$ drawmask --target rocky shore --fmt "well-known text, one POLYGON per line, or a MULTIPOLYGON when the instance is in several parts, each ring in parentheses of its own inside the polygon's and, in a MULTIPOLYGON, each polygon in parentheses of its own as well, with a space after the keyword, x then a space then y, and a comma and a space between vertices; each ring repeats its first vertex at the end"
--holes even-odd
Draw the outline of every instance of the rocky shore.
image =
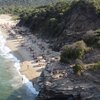
POLYGON ((99 100, 100 98, 100 80, 99 82, 100 75, 99 77, 100 70, 96 71, 89 71, 83 72, 85 73, 81 76, 76 75, 74 74, 72 69, 70 65, 66 65, 57 62, 47 65, 45 69, 42 73, 40 77, 40 81, 39 79, 38 83, 40 87, 40 92, 38 96, 38 100, 62 100, 60 99, 65 100, 99 100))
MULTIPOLYGON (((4 22, 0 24, 0 26, 2 26, 1 29, 7 33, 4 34, 8 37, 7 40, 7 44, 15 55, 21 60, 21 68, 20 72, 24 75, 36 85, 40 86, 39 87, 39 94, 37 98, 39 100, 99 100, 100 98, 100 80, 99 82, 100 77, 99 72, 100 74, 100 70, 94 70, 96 71, 91 70, 87 70, 80 76, 74 74, 73 69, 71 64, 64 64, 60 62, 60 52, 56 52, 51 49, 49 45, 49 41, 48 40, 44 40, 35 35, 26 28, 24 27, 16 27, 16 24, 13 24, 12 27, 8 28, 9 25, 7 24, 9 21, 8 22, 4 22)), ((11 23, 11 18, 10 21, 11 23)))
POLYGON ((0 29, 5 37, 7 41, 6 45, 11 49, 13 54, 19 59, 21 63, 20 62, 21 67, 20 71, 22 75, 25 75, 29 80, 33 82, 34 85, 36 81, 40 75, 43 69, 45 68, 46 64, 54 61, 59 59, 60 52, 59 54, 59 52, 51 51, 53 50, 49 48, 49 45, 47 40, 46 42, 31 33, 28 28, 23 27, 19 27, 15 25, 19 22, 14 20, 13 20, 11 15, 8 15, 4 14, 6 15, 1 15, 0 18, 0 29))

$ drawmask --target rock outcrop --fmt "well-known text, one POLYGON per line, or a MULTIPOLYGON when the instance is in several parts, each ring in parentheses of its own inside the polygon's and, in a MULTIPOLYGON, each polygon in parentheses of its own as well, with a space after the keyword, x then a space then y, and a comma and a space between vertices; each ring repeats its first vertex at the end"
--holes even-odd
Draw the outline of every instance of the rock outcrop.
MULTIPOLYGON (((100 29, 100 14, 97 13, 96 8, 93 4, 89 2, 85 2, 84 0, 80 0, 77 2, 73 2, 70 6, 67 4, 63 3, 59 3, 54 6, 49 6, 37 8, 35 12, 33 14, 21 15, 21 20, 18 25, 23 25, 30 28, 31 30, 35 32, 39 31, 41 34, 38 35, 41 37, 46 37, 46 39, 50 39, 49 43, 50 43, 53 50, 57 50, 60 51, 63 46, 72 44, 75 42, 83 40, 85 42, 87 46, 91 48, 91 51, 83 55, 81 59, 84 65, 87 64, 95 63, 100 62, 100 29)), ((87 70, 80 76, 76 75, 73 71, 72 65, 64 64, 60 63, 60 62, 55 60, 54 58, 50 63, 48 63, 46 67, 42 73, 37 83, 40 87, 40 91, 37 99, 40 100, 99 100, 100 98, 100 80, 99 82, 100 76, 100 69, 98 70, 87 70)), ((51 58, 50 55, 49 58, 51 58)))
POLYGON ((38 100, 99 100, 100 98, 100 80, 99 82, 100 75, 99 77, 100 70, 96 71, 89 71, 83 72, 85 73, 81 76, 78 76, 74 74, 72 69, 71 66, 67 65, 63 65, 57 62, 52 64, 50 66, 50 63, 42 73, 39 80, 38 79, 38 83, 40 87, 40 92, 38 96, 38 100))

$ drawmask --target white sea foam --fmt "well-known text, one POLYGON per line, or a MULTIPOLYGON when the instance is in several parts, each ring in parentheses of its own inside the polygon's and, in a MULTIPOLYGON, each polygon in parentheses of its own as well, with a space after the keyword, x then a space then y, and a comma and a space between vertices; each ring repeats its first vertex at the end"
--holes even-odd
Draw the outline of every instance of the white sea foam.
POLYGON ((9 59, 14 62, 14 66, 17 70, 18 74, 22 77, 22 83, 28 87, 28 88, 31 92, 32 93, 37 95, 38 94, 38 90, 37 92, 36 90, 33 86, 32 82, 31 82, 27 79, 25 75, 21 75, 20 70, 19 72, 20 66, 20 60, 19 60, 12 54, 10 49, 4 44, 6 44, 6 40, 0 31, 0 52, 2 52, 2 54, 0 54, 2 56, 6 58, 7 59, 9 59))

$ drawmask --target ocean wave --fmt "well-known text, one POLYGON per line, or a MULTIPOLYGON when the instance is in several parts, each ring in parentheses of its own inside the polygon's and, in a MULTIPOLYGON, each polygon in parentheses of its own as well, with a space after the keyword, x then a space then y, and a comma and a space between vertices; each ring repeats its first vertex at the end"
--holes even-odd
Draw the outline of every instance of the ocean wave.
POLYGON ((15 67, 18 73, 22 79, 22 84, 26 85, 28 88, 30 92, 31 90, 31 93, 38 95, 39 92, 37 91, 36 90, 33 86, 32 82, 27 79, 26 76, 21 74, 19 70, 20 70, 21 66, 20 68, 20 60, 19 60, 12 54, 10 49, 6 46, 6 40, 3 35, 1 31, 0 33, 0 52, 2 52, 2 54, 0 54, 2 56, 7 59, 11 59, 9 60, 12 61, 14 63, 14 67, 15 67))

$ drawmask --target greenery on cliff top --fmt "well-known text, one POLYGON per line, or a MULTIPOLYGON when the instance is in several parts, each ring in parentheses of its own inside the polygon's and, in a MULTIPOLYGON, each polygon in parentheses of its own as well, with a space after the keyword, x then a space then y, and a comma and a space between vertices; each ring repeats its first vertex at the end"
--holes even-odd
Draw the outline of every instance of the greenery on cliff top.
MULTIPOLYGON (((75 8, 79 7, 78 9, 82 8, 82 11, 87 11, 86 14, 88 14, 88 11, 91 12, 92 18, 96 15, 97 15, 97 21, 100 14, 100 0, 71 0, 74 2, 64 2, 67 0, 59 0, 62 2, 58 2, 55 4, 56 3, 52 0, 50 0, 50 4, 49 5, 45 5, 45 4, 41 6, 34 8, 35 6, 33 5, 25 7, 25 6, 5 6, 0 8, 0 13, 7 13, 16 14, 20 15, 20 21, 19 25, 23 25, 28 27, 29 28, 33 31, 41 31, 42 34, 43 32, 43 36, 54 37, 59 37, 63 32, 67 30, 66 25, 66 24, 69 20, 67 18, 71 17, 67 15, 71 14, 69 13, 73 14, 72 12, 74 11, 76 11, 72 9, 75 8), (92 15, 92 11, 94 11, 93 13, 92 15), (93 10, 90 10, 91 8, 93 10), (88 8, 89 10, 87 10, 88 8), (71 13, 71 9, 72 11, 71 13)), ((94 34, 92 34, 88 32, 80 39, 85 41, 80 41, 78 40, 73 42, 76 42, 69 45, 66 45, 63 50, 61 54, 61 62, 68 63, 72 61, 77 59, 81 59, 81 61, 83 57, 89 49, 86 45, 91 46, 93 46, 100 47, 100 30, 94 29, 96 30, 91 32, 94 34)), ((83 66, 81 66, 78 64, 77 64, 73 67, 76 74, 79 71, 83 70, 83 66)), ((99 62, 96 66, 96 68, 100 67, 100 63, 99 62)), ((76 13, 76 16, 78 12, 74 12, 75 15, 76 13)), ((83 19, 85 19, 85 18, 83 15, 83 19)), ((73 20, 72 24, 74 22, 73 20)), ((95 26, 97 24, 96 22, 95 26)), ((69 23, 68 25, 70 26, 69 23)), ((87 27, 86 25, 85 28, 87 27)), ((97 28, 99 29, 98 26, 97 28)), ((84 15, 84 13, 82 14, 84 15)), ((89 17, 91 17, 90 15, 89 17)), ((83 24, 82 22, 81 24, 83 24)), ((83 26, 82 27, 83 29, 83 26)), ((75 28, 76 30, 76 27, 75 28)), ((91 30, 91 27, 90 28, 91 30)))
POLYGON ((99 14, 100 11, 100 0, 0 0, 0 13, 4 13, 4 10, 6 14, 6 11, 9 13, 16 11, 14 12, 20 13, 21 9, 23 12, 23 10, 27 12, 27 10, 31 9, 32 10, 36 7, 42 8, 40 7, 38 6, 42 6, 51 5, 55 7, 55 5, 57 2, 61 2, 68 3, 70 6, 70 4, 74 4, 75 6, 75 3, 80 2, 80 3, 85 2, 89 2, 94 5, 94 6, 99 14))
POLYGON ((11 5, 16 6, 30 6, 31 5, 35 7, 40 6, 47 5, 51 3, 55 3, 61 1, 59 0, 0 0, 0 6, 13 6, 11 5))
POLYGON ((55 5, 51 5, 39 7, 36 8, 31 10, 32 11, 28 11, 22 12, 22 14, 20 16, 22 23, 20 24, 23 24, 23 21, 25 26, 30 26, 28 27, 32 30, 40 30, 45 31, 50 33, 52 34, 48 34, 52 37, 53 35, 54 37, 58 35, 62 32, 64 27, 64 23, 63 21, 65 12, 69 9, 70 6, 69 3, 64 2, 60 2, 55 5))
POLYGON ((65 45, 63 48, 61 55, 61 62, 67 63, 73 60, 79 59, 83 59, 82 58, 85 54, 86 52, 90 50, 86 45, 84 42, 85 41, 80 41, 76 42, 70 45, 65 45))

